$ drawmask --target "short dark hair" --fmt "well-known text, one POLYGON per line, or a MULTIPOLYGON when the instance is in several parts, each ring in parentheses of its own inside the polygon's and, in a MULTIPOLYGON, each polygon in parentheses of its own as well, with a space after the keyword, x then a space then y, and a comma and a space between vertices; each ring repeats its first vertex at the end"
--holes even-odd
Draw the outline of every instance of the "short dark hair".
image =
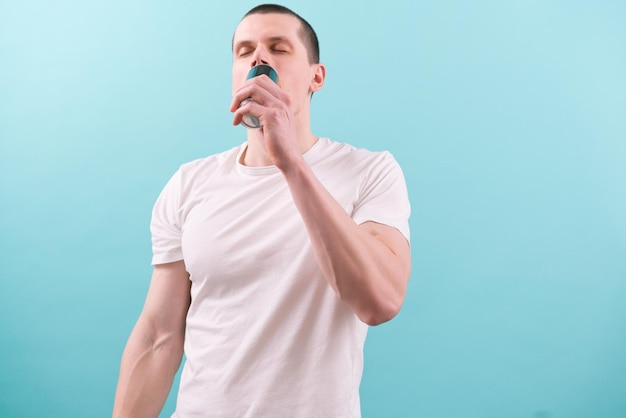
POLYGON ((273 4, 261 4, 248 11, 242 18, 242 20, 248 16, 255 14, 268 14, 273 13, 290 15, 298 19, 301 24, 301 29, 299 32, 300 37, 305 46, 308 51, 309 59, 309 63, 319 63, 319 43, 318 38, 313 28, 305 19, 290 9, 281 5, 273 4))

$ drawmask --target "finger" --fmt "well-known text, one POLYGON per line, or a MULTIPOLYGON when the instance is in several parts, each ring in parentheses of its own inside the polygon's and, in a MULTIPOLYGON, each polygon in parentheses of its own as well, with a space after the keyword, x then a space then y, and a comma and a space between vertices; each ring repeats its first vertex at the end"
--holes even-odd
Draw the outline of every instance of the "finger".
POLYGON ((239 107, 242 101, 248 98, 251 98, 259 103, 270 106, 274 103, 282 101, 284 94, 276 84, 266 75, 262 75, 246 81, 246 82, 243 86, 233 93, 233 96, 230 107, 230 111, 233 112, 239 107))
POLYGON ((230 112, 235 111, 240 106, 243 101, 250 98, 259 103, 270 103, 275 102, 277 98, 268 88, 275 87, 270 84, 265 84, 259 80, 250 80, 246 84, 236 91, 233 95, 230 106, 230 112))
POLYGON ((264 118, 264 113, 269 109, 262 105, 252 100, 250 100, 245 102, 238 108, 234 111, 233 120, 233 125, 239 125, 246 114, 251 114, 257 117, 262 122, 264 118))

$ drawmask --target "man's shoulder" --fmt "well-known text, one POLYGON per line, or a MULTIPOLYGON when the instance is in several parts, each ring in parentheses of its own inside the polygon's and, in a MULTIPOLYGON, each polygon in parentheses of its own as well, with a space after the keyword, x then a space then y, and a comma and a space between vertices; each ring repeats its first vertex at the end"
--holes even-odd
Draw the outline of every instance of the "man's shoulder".
POLYGON ((387 150, 374 151, 367 148, 361 147, 348 143, 335 141, 328 138, 320 138, 321 143, 321 147, 324 151, 324 154, 332 159, 340 159, 345 161, 349 161, 354 163, 359 162, 366 164, 374 164, 383 161, 395 161, 393 155, 387 150))
POLYGON ((205 175, 209 175, 217 171, 222 170, 228 167, 234 166, 238 155, 241 149, 241 145, 239 145, 230 149, 203 157, 184 163, 180 166, 179 171, 182 176, 187 177, 194 177, 200 174, 205 175))

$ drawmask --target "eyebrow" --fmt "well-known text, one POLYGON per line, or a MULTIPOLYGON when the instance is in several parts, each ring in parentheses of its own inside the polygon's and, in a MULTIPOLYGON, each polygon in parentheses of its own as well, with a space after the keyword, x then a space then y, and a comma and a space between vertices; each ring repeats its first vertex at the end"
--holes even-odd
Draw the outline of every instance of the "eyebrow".
MULTIPOLYGON (((277 43, 282 42, 286 43, 290 46, 293 46, 293 44, 287 37, 281 36, 274 36, 267 38, 267 42, 272 43, 277 43)), ((233 47, 233 51, 245 46, 250 46, 254 44, 254 42, 250 40, 244 40, 237 42, 233 47)))

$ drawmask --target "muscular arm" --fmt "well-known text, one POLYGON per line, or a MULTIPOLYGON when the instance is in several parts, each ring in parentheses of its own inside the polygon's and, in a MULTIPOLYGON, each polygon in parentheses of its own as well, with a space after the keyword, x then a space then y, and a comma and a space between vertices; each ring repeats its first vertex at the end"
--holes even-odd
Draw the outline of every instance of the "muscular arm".
POLYGON ((401 233, 394 228, 373 222, 367 222, 358 226, 319 181, 304 160, 297 160, 283 170, 296 205, 306 225, 317 260, 326 279, 338 295, 359 317, 362 321, 370 325, 377 325, 393 318, 398 312, 403 302, 410 273, 410 253, 409 244, 401 233))
MULTIPOLYGON (((399 311, 404 299, 410 274, 410 250, 408 242, 400 232, 394 228, 370 221, 358 226, 319 181, 302 156, 302 144, 312 145, 314 141, 307 119, 302 119, 303 110, 299 112, 300 118, 294 115, 290 96, 281 90, 275 83, 264 76, 250 79, 234 93, 231 109, 234 113, 233 124, 239 124, 244 114, 249 112, 259 117, 263 125, 262 129, 249 131, 248 156, 251 163, 259 165, 268 160, 279 168, 285 177, 296 205, 306 225, 317 260, 326 279, 341 299, 367 324, 376 325, 392 319, 399 311), (254 97, 256 101, 238 107, 243 98, 254 97)), ((324 79, 321 70, 316 80, 324 79)))
POLYGON ((130 336, 123 354, 113 413, 113 418, 132 417, 157 417, 164 404, 181 361, 183 352, 185 321, 190 301, 190 283, 183 261, 155 266, 150 286, 143 310, 130 336))

